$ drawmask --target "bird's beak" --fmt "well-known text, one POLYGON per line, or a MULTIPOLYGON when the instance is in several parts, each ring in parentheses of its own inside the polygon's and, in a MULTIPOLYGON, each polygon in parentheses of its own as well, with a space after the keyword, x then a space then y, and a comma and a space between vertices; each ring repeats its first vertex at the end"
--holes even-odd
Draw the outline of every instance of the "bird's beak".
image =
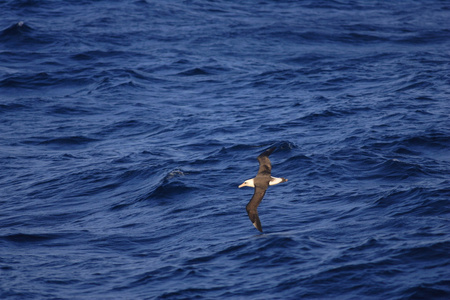
POLYGON ((243 183, 242 184, 237 187, 239 188, 244 187, 246 185, 245 182, 243 183))

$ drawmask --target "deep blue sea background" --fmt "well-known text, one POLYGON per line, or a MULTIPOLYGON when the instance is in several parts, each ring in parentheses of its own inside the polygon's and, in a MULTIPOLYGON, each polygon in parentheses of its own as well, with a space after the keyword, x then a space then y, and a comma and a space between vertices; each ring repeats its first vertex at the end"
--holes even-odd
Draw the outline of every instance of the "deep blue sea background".
POLYGON ((450 1, 254 1, 244 0, 100 1, 0 0, 0 299, 450 299, 450 1), (260 234, 252 225, 244 209, 254 190, 236 188, 245 180, 255 176, 258 169, 257 155, 274 144, 278 148, 271 156, 274 176, 286 177, 290 181, 269 188, 258 210, 265 233, 260 234))

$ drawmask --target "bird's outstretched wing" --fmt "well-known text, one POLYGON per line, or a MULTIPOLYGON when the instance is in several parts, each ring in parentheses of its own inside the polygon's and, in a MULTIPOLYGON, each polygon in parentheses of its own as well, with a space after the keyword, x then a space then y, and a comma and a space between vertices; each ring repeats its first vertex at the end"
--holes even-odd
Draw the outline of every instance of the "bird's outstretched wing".
POLYGON ((273 147, 269 149, 260 154, 257 158, 260 164, 258 174, 265 175, 269 175, 270 177, 271 171, 271 163, 269 157, 269 156, 276 148, 277 147, 273 147))
POLYGON ((260 220, 258 215, 257 208, 260 203, 265 195, 266 189, 255 187, 255 191, 251 199, 247 205, 246 208, 249 217, 254 226, 261 232, 262 232, 262 228, 260 220))

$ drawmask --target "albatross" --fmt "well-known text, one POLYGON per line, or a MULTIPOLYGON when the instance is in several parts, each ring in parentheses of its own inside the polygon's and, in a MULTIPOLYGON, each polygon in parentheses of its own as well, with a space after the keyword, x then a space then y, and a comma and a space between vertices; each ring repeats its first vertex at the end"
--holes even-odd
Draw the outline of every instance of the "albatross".
POLYGON ((247 186, 248 187, 253 187, 255 190, 253 195, 246 207, 247 212, 249 217, 255 228, 262 232, 262 228, 260 220, 258 215, 257 208, 264 196, 269 185, 275 185, 289 180, 283 178, 271 177, 271 163, 269 159, 269 155, 277 148, 273 147, 260 154, 257 158, 259 162, 259 170, 256 177, 247 180, 239 186, 239 188, 247 186))

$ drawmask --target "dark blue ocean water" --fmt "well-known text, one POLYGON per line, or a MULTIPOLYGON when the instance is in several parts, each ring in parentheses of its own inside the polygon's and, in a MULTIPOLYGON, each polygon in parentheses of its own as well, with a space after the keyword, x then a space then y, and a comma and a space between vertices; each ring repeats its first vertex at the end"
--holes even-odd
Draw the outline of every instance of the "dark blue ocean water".
POLYGON ((450 299, 450 3, 446 1, 205 1, 64 1, 0 0, 0 299, 450 299), (269 188, 258 210, 264 230, 262 235, 253 227, 244 209, 254 190, 236 188, 258 172, 257 155, 274 144, 278 148, 271 156, 274 176, 288 177, 288 182, 269 188))

